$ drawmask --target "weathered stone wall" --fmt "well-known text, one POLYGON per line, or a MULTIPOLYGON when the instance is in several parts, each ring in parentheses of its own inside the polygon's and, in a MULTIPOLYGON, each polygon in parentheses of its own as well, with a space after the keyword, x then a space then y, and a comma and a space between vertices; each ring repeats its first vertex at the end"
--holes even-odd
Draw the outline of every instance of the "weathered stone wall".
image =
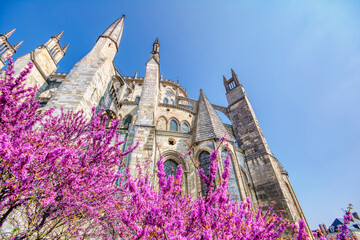
POLYGON ((47 78, 53 73, 57 70, 57 66, 47 49, 43 46, 39 46, 35 50, 16 59, 14 66, 15 73, 18 74, 26 67, 29 62, 32 62, 34 66, 33 67, 30 74, 27 77, 27 86, 35 86, 39 88, 40 92, 44 91, 47 88, 48 84, 47 78))
MULTIPOLYGON (((288 175, 276 158, 274 158, 267 144, 253 110, 242 86, 238 83, 229 87, 226 81, 224 81, 227 91, 226 95, 229 103, 229 115, 232 123, 235 136, 240 146, 243 150, 246 158, 245 162, 247 163, 259 203, 263 205, 265 210, 273 201, 276 203, 275 210, 284 210, 287 212, 284 215, 291 221, 299 220, 301 218, 305 219, 295 195, 292 190, 290 182, 286 181, 288 175)), ((309 233, 312 233, 307 226, 309 233)))
POLYGON ((111 79, 115 74, 115 70, 112 61, 117 51, 117 49, 112 39, 100 37, 91 52, 88 54, 75 65, 48 103, 46 107, 55 107, 60 109, 61 107, 74 110, 84 110, 86 114, 90 117, 92 107, 96 107, 104 94, 111 79))

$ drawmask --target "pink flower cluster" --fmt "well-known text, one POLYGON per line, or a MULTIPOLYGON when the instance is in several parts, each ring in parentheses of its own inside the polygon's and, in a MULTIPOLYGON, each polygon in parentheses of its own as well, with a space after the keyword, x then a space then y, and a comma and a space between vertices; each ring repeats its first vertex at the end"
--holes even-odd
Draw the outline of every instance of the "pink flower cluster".
MULTIPOLYGON (((241 203, 231 202, 228 187, 230 158, 226 159, 221 181, 215 186, 215 176, 218 170, 218 151, 211 152, 209 172, 207 177, 201 168, 198 172, 206 187, 206 196, 193 199, 181 191, 182 168, 180 164, 175 175, 166 177, 161 156, 157 164, 157 183, 153 186, 153 177, 146 173, 147 166, 138 166, 138 173, 135 178, 123 164, 124 156, 132 152, 137 146, 132 146, 123 152, 117 129, 119 122, 114 120, 109 130, 105 128, 106 117, 101 117, 102 112, 95 114, 89 121, 82 112, 63 111, 56 116, 52 108, 41 114, 37 113, 39 102, 34 100, 37 89, 25 87, 26 75, 30 72, 31 64, 15 79, 13 63, 9 57, 9 64, 4 77, 0 82, 0 230, 5 232, 5 225, 14 227, 6 236, 10 239, 68 239, 72 238, 85 239, 165 239, 276 239, 285 234, 299 240, 308 238, 305 228, 305 222, 301 220, 296 224, 292 224, 280 214, 271 213, 272 208, 263 211, 261 207, 257 210, 252 209, 249 198, 241 203), (20 221, 22 226, 16 226, 20 221)), ((188 151, 188 156, 192 157, 192 151, 188 151)))

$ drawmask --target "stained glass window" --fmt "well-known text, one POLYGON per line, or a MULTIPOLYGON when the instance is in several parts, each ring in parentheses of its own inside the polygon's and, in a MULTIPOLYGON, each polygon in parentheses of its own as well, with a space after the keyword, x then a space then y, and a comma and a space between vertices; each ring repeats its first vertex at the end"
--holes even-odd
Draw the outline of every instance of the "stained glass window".
POLYGON ((181 125, 181 132, 184 133, 188 133, 189 131, 189 127, 187 123, 183 122, 181 125))
POLYGON ((135 98, 135 102, 139 102, 140 101, 140 97, 138 96, 135 98))
POLYGON ((168 99, 166 98, 164 98, 163 102, 164 104, 168 104, 168 99))
POLYGON ((175 176, 178 164, 179 163, 177 163, 173 160, 168 160, 164 162, 164 169, 166 177, 169 177, 167 176, 171 175, 175 176))
POLYGON ((178 125, 176 121, 175 120, 171 120, 170 123, 170 131, 178 131, 178 125))
POLYGON ((173 106, 174 102, 171 98, 170 100, 170 104, 172 104, 173 106))
POLYGON ((228 190, 230 195, 231 195, 231 201, 234 202, 236 201, 239 202, 241 201, 241 198, 238 183, 236 177, 231 154, 230 155, 226 149, 224 149, 221 153, 221 158, 223 162, 224 168, 225 166, 224 162, 227 156, 231 157, 230 158, 230 163, 229 167, 230 173, 229 182, 229 186, 228 190))
MULTIPOLYGON (((199 156, 200 168, 204 170, 204 175, 209 176, 209 171, 210 159, 210 153, 206 151, 202 151, 199 156)), ((200 180, 201 181, 201 185, 202 195, 205 196, 206 194, 207 187, 205 183, 204 183, 200 180)))

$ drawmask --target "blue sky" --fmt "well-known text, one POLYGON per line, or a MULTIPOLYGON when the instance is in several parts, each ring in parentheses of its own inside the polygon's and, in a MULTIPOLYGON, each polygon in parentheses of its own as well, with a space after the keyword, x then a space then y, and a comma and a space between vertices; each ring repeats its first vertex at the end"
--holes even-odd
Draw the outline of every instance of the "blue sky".
POLYGON ((12 1, 3 2, 0 11, 0 32, 17 29, 10 39, 11 43, 24 42, 15 57, 22 55, 45 43, 51 37, 64 29, 61 45, 70 44, 68 52, 59 64, 59 72, 68 72, 74 64, 90 51, 100 34, 115 20, 125 14, 125 25, 121 44, 114 62, 123 75, 133 75, 137 69, 142 77, 155 38, 159 36, 161 70, 166 78, 175 80, 178 76, 181 84, 188 90, 189 97, 198 99, 200 87, 214 104, 226 106, 225 90, 222 84, 222 75, 230 77, 230 67, 235 70, 248 95, 271 150, 289 173, 290 179, 310 226, 315 229, 320 222, 330 225, 335 218, 343 215, 342 209, 350 203, 360 212, 360 106, 360 1, 192 1, 119 1, 12 1))

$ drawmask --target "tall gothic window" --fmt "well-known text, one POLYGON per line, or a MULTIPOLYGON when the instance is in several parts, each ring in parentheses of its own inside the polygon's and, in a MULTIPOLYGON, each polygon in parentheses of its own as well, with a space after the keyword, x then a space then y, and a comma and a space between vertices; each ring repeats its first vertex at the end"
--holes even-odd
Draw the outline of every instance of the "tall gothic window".
POLYGON ((174 161, 169 159, 170 160, 165 161, 164 164, 164 169, 166 177, 169 177, 167 176, 171 175, 175 176, 176 174, 177 167, 179 164, 174 161))
POLYGON ((170 121, 170 131, 178 131, 178 124, 177 123, 174 119, 170 121))
POLYGON ((123 120, 123 124, 122 122, 123 128, 124 128, 128 129, 130 124, 131 124, 132 117, 130 116, 132 115, 127 115, 123 120))
MULTIPOLYGON (((204 170, 204 174, 205 176, 209 176, 209 172, 210 158, 210 153, 206 151, 202 151, 199 156, 200 168, 204 170)), ((201 179, 200 178, 201 183, 201 187, 202 195, 205 196, 206 194, 207 187, 206 184, 201 181, 201 179)))
POLYGON ((181 125, 181 132, 184 133, 189 133, 189 125, 187 123, 183 122, 181 125))
POLYGON ((173 105, 174 105, 174 102, 171 98, 170 100, 170 104, 173 105))
POLYGON ((164 98, 163 102, 164 104, 168 104, 168 99, 166 98, 164 98))
POLYGON ((230 195, 231 195, 231 201, 234 202, 240 202, 241 200, 241 194, 240 196, 239 186, 236 177, 232 157, 225 148, 221 153, 221 158, 224 166, 225 168, 224 160, 225 162, 226 157, 230 156, 230 160, 229 171, 230 171, 229 184, 228 190, 230 195))

